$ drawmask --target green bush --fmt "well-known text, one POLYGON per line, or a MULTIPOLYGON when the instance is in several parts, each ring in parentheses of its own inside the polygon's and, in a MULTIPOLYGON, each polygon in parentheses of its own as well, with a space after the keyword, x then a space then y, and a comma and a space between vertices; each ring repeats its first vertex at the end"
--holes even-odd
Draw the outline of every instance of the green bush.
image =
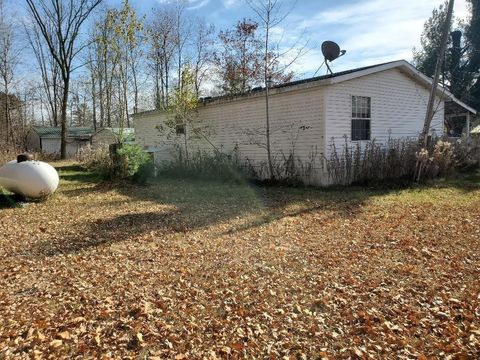
POLYGON ((122 177, 132 179, 138 182, 145 182, 148 177, 151 173, 153 169, 153 165, 150 157, 140 146, 133 144, 124 144, 121 148, 117 150, 118 155, 125 161, 124 173, 122 177))
POLYGON ((138 183, 145 183, 148 178, 153 174, 153 164, 148 154, 144 152, 140 146, 132 144, 120 144, 116 156, 113 156, 108 146, 102 146, 96 149, 90 147, 84 148, 77 158, 83 166, 92 171, 99 173, 106 178, 111 179, 130 179, 138 183))

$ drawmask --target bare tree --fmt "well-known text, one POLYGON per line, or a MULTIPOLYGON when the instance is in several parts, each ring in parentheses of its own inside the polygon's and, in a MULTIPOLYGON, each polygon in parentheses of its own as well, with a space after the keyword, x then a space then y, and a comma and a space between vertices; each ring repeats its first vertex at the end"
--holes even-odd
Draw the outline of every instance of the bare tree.
POLYGON ((182 75, 183 67, 185 63, 184 58, 185 47, 187 44, 188 39, 191 34, 191 27, 185 16, 185 11, 187 4, 188 4, 186 0, 177 0, 174 2, 175 26, 175 42, 176 46, 177 66, 177 87, 182 88, 182 75))
POLYGON ((0 0, 0 77, 2 88, 4 101, 5 125, 5 141, 13 143, 14 141, 14 137, 13 124, 11 114, 11 88, 14 77, 14 72, 19 62, 20 49, 15 43, 15 36, 11 19, 6 13, 5 9, 4 2, 0 0))
POLYGON ((175 24, 176 19, 173 10, 167 7, 157 7, 153 12, 153 16, 148 25, 147 30, 149 46, 148 56, 150 67, 153 73, 154 83, 154 98, 155 108, 160 109, 167 109, 169 105, 169 98, 168 94, 170 90, 170 73, 172 70, 176 45, 175 24))
POLYGON ((92 41, 95 45, 96 49, 95 56, 95 60, 98 65, 98 81, 100 109, 100 127, 106 126, 111 127, 113 124, 114 108, 114 84, 118 75, 120 58, 120 54, 116 46, 114 24, 117 14, 116 9, 109 9, 103 13, 100 20, 96 22, 94 31, 92 35, 92 41))
POLYGON ((60 70, 58 64, 52 56, 48 56, 50 52, 42 40, 40 32, 38 28, 35 24, 30 28, 24 24, 28 41, 35 57, 41 75, 42 85, 48 106, 48 110, 50 121, 50 126, 58 127, 59 111, 61 100, 61 90, 59 82, 60 74, 60 70))
POLYGON ((138 55, 140 38, 140 34, 143 28, 143 24, 138 18, 135 10, 130 5, 128 0, 124 0, 121 10, 118 13, 114 24, 114 28, 116 36, 116 47, 121 52, 119 68, 123 93, 122 100, 122 107, 123 111, 120 118, 120 127, 123 128, 124 120, 126 118, 127 127, 130 127, 128 99, 129 97, 129 84, 131 79, 134 86, 134 109, 138 108, 138 61, 132 57, 138 55), (133 70, 131 76, 129 70, 133 70))
POLYGON ((97 97, 99 96, 100 92, 97 91, 98 85, 98 80, 102 75, 99 68, 100 63, 97 56, 99 54, 98 47, 98 42, 93 41, 91 46, 87 54, 87 68, 89 73, 90 95, 92 106, 92 124, 94 129, 96 130, 98 125, 97 120, 97 103, 98 105, 97 97))
POLYGON ((266 115, 265 134, 267 158, 269 173, 271 179, 275 178, 272 155, 271 142, 271 135, 269 105, 269 94, 271 83, 274 75, 285 71, 302 55, 305 53, 306 44, 298 48, 295 45, 283 52, 279 52, 273 51, 280 46, 273 46, 271 39, 271 33, 272 29, 282 23, 292 10, 295 5, 296 1, 290 1, 290 6, 286 8, 287 0, 246 0, 251 9, 255 12, 263 29, 264 34, 263 41, 263 52, 264 56, 262 69, 263 71, 263 79, 265 86, 265 105, 266 115), (285 64, 281 64, 281 58, 294 49, 297 53, 285 64))
POLYGON ((204 20, 199 20, 195 23, 192 38, 193 38, 192 47, 192 69, 194 74, 195 90, 196 96, 199 97, 202 83, 206 76, 214 54, 213 48, 214 42, 213 38, 214 28, 212 25, 207 25, 204 20))
POLYGON ((96 7, 100 4, 102 0, 26 0, 31 15, 38 27, 48 48, 51 55, 59 65, 61 78, 63 84, 61 108, 61 158, 66 159, 66 139, 68 102, 70 81, 72 72, 75 68, 74 67, 73 61, 85 46, 78 46, 78 37, 82 25, 96 7))

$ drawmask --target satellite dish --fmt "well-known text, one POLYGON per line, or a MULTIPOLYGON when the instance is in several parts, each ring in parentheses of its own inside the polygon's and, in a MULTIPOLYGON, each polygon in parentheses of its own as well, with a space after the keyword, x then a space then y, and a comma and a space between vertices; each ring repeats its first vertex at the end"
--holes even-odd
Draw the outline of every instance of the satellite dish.
POLYGON ((340 50, 340 48, 338 44, 332 41, 324 41, 321 46, 321 49, 325 59, 324 63, 326 64, 328 70, 332 75, 333 73, 328 63, 333 61, 339 57, 345 55, 346 51, 347 50, 340 50))
POLYGON ((339 57, 340 53, 340 48, 338 44, 332 41, 324 41, 321 46, 321 49, 325 59, 331 62, 332 61, 339 57))

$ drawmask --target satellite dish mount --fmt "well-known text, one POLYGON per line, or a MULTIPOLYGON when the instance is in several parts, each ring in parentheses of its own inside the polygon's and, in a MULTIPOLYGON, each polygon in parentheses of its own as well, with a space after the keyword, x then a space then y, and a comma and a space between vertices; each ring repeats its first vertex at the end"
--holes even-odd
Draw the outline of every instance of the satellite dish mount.
POLYGON ((346 50, 340 50, 340 48, 338 44, 332 41, 324 41, 321 46, 322 53, 324 56, 324 61, 330 74, 334 74, 333 73, 329 65, 329 63, 342 56, 346 53, 346 50))

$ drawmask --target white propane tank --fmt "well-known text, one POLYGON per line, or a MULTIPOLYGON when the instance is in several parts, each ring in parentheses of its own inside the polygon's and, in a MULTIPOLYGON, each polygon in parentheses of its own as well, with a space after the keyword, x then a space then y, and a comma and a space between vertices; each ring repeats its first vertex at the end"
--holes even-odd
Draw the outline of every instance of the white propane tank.
POLYGON ((18 162, 17 160, 13 160, 0 167, 0 186, 9 191, 32 199, 37 199, 46 197, 50 195, 57 189, 59 182, 59 177, 55 168, 48 164, 43 162, 30 160, 18 162))

